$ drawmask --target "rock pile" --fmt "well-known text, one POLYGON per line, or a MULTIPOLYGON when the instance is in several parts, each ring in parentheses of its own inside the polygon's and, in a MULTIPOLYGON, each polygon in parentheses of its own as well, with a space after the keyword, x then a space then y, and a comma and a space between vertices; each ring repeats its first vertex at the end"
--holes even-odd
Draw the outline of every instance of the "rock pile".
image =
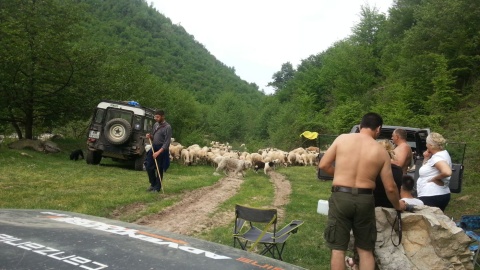
POLYGON ((395 209, 376 207, 377 233, 377 240, 375 253, 378 269, 382 270, 405 269, 416 269, 420 270, 427 269, 474 269, 471 259, 471 254, 468 248, 471 241, 461 228, 457 227, 454 221, 447 217, 439 208, 423 206, 417 207, 415 213, 402 213, 402 244, 397 247, 393 245, 398 243, 398 235, 396 231, 392 231, 392 225, 395 221, 396 213, 395 209))

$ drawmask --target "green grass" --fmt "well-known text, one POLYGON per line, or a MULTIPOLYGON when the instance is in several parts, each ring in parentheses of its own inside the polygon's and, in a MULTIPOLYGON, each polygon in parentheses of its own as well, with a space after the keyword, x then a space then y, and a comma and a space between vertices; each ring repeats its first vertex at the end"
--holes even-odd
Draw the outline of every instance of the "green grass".
POLYGON ((101 166, 88 166, 84 160, 74 161, 69 160, 69 151, 55 154, 46 154, 27 149, 23 150, 11 150, 4 147, 0 150, 0 208, 9 208, 53 209, 77 212, 91 215, 109 217, 116 208, 137 203, 147 204, 146 209, 134 216, 119 218, 124 221, 132 221, 143 215, 156 212, 165 207, 173 204, 180 199, 179 195, 183 192, 196 189, 203 186, 212 185, 220 178, 212 175, 212 168, 206 167, 192 167, 187 170, 174 162, 167 172, 164 187, 167 195, 155 196, 144 191, 149 185, 147 176, 145 172, 132 170, 130 164, 117 163, 107 159, 102 160, 101 166))
MULTIPOLYGON (((10 150, 3 144, 0 148, 0 208, 37 209, 55 209, 117 219, 132 222, 143 216, 158 212, 180 200, 184 192, 212 185, 222 177, 212 175, 213 169, 208 166, 193 166, 187 167, 173 163, 165 175, 164 184, 165 194, 152 194, 144 191, 149 185, 146 173, 132 170, 132 165, 113 162, 109 159, 102 160, 101 166, 87 165, 84 160, 75 162, 68 159, 70 151, 83 146, 79 142, 67 140, 57 142, 64 151, 56 154, 46 154, 28 150, 10 150), (129 208, 135 211, 122 211, 129 208)), ((310 269, 329 269, 330 252, 323 241, 323 232, 326 222, 326 217, 316 213, 318 199, 329 199, 331 182, 317 181, 314 167, 290 167, 277 170, 289 180, 292 186, 292 192, 289 203, 286 207, 286 216, 280 223, 280 227, 292 220, 299 219, 305 222, 299 229, 297 234, 289 239, 284 251, 284 261, 310 269)), ((217 211, 233 211, 235 203, 258 207, 271 205, 273 201, 274 188, 266 175, 249 171, 238 193, 223 203, 217 211)), ((476 185, 470 184, 464 186, 461 194, 454 194, 445 214, 457 220, 464 214, 479 214, 480 203, 477 199, 476 185)), ((231 225, 219 227, 194 236, 229 246, 233 245, 232 233, 233 219, 231 225)), ((473 183, 467 179, 464 183, 473 183)))

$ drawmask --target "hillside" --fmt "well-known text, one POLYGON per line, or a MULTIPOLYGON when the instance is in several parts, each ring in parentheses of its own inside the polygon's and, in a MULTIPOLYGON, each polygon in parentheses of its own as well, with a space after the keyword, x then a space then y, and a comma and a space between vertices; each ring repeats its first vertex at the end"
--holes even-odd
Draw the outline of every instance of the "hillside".
POLYGON ((219 94, 228 90, 232 90, 245 96, 260 98, 258 87, 243 80, 236 75, 234 67, 228 67, 217 59, 199 42, 180 25, 172 24, 171 20, 151 6, 144 0, 113 0, 99 1, 85 0, 89 5, 89 11, 94 18, 92 26, 99 30, 98 34, 104 41, 107 46, 117 47, 124 51, 134 52, 137 58, 138 63, 149 68, 150 72, 170 84, 174 84, 192 93, 199 102, 210 104, 217 98, 219 94))

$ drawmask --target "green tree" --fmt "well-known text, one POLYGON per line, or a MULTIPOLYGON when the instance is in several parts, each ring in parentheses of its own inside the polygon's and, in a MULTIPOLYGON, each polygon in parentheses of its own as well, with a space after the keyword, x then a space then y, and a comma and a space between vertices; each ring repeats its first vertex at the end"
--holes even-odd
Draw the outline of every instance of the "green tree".
MULTIPOLYGON (((184 140, 193 134, 198 137, 202 135, 197 136, 198 132, 202 133, 205 128, 205 124, 204 120, 206 117, 205 113, 201 106, 189 92, 176 86, 163 81, 155 75, 148 75, 145 79, 144 84, 139 87, 132 95, 136 101, 137 100, 144 106, 152 108, 165 110, 167 121, 172 125, 173 137, 179 142, 183 144, 184 140)), ((198 141, 194 143, 202 143, 198 141)))
POLYGON ((295 75, 295 70, 290 62, 289 62, 282 64, 281 70, 275 73, 274 73, 272 77, 273 81, 268 83, 267 85, 273 87, 278 96, 281 101, 285 101, 289 98, 292 93, 288 91, 285 89, 289 81, 293 79, 295 75))
POLYGON ((385 15, 379 13, 378 9, 374 7, 372 8, 368 6, 362 6, 360 14, 361 16, 361 20, 358 24, 353 27, 352 31, 353 33, 350 39, 354 42, 360 45, 366 45, 372 47, 375 55, 378 56, 379 45, 378 42, 378 35, 380 31, 383 27, 386 21, 385 15))
POLYGON ((213 105, 211 105, 210 110, 207 117, 208 127, 207 129, 217 140, 225 142, 243 141, 245 137, 245 131, 247 127, 248 115, 247 111, 251 108, 241 99, 239 95, 233 92, 227 92, 220 95, 213 105))
POLYGON ((330 104, 333 105, 345 102, 353 97, 361 97, 376 84, 376 60, 372 54, 372 48, 368 46, 356 45, 349 40, 345 40, 337 43, 324 54, 323 61, 323 66, 319 75, 320 79, 325 91, 330 92, 330 104))
POLYGON ((0 5, 0 45, 2 49, 0 53, 0 73, 3 79, 0 84, 1 106, 6 116, 0 119, 11 123, 15 128, 20 138, 23 138, 22 127, 25 132, 25 138, 32 139, 35 125, 48 127, 60 120, 69 118, 76 105, 92 96, 86 91, 80 91, 75 85, 78 76, 83 76, 93 71, 96 61, 95 55, 91 54, 79 43, 74 42, 83 39, 83 28, 78 24, 83 14, 81 6, 68 1, 46 0, 14 0, 10 1, 2 1, 0 5))

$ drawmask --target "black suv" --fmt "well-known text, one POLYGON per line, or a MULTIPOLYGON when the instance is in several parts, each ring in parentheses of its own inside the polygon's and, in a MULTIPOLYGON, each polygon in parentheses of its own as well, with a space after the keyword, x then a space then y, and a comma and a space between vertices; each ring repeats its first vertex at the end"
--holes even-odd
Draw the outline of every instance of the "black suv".
POLYGON ((145 157, 145 134, 149 132, 154 122, 154 110, 149 108, 143 107, 134 101, 117 101, 103 100, 95 108, 88 132, 86 162, 95 165, 100 163, 102 157, 109 157, 117 161, 122 160, 133 161, 135 170, 143 170, 143 164, 145 157))
MULTIPOLYGON (((408 172, 408 174, 412 175, 416 181, 418 178, 418 171, 423 163, 423 153, 426 149, 426 139, 431 129, 425 129, 408 127, 383 125, 380 134, 377 140, 381 140, 386 139, 391 140, 392 134, 395 129, 400 128, 405 130, 407 134, 407 142, 412 149, 415 166, 413 170, 408 172)), ((460 193, 462 184, 464 167, 463 166, 464 155, 466 147, 465 143, 449 142, 446 147, 452 159, 452 175, 450 181, 450 189, 452 193, 460 193)), ((319 170, 316 177, 320 180, 331 180, 334 178, 320 170, 319 170)), ((324 143, 320 140, 320 149, 324 149, 324 146, 332 143, 335 137, 330 136, 331 139, 328 144, 324 143)), ((358 125, 354 125, 349 133, 358 133, 360 130, 358 125)))

